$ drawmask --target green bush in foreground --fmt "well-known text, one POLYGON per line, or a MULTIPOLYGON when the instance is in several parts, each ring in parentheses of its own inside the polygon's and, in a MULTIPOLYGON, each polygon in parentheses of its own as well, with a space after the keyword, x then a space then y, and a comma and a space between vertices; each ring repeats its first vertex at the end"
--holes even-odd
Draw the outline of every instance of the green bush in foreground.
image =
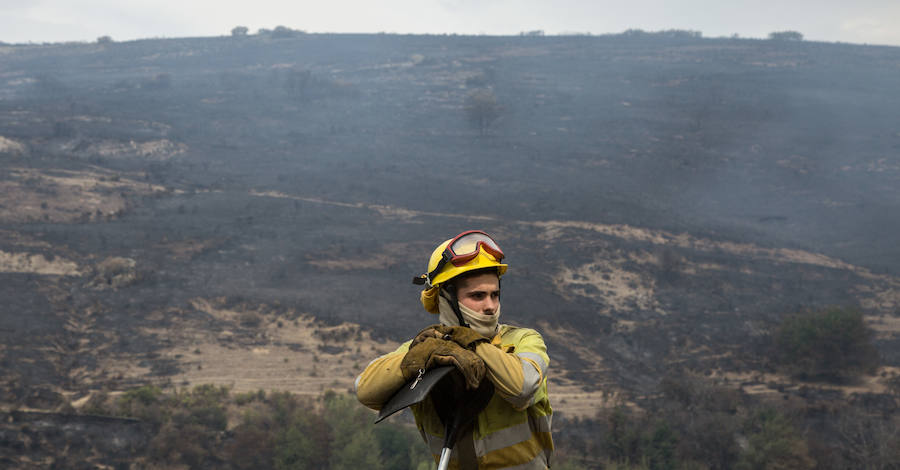
POLYGON ((374 415, 358 403, 354 397, 329 391, 315 399, 284 392, 259 392, 232 394, 227 387, 201 385, 190 389, 164 391, 154 386, 145 386, 126 392, 113 401, 91 403, 90 411, 94 413, 138 418, 159 425, 151 440, 145 460, 153 466, 171 468, 260 469, 291 470, 321 469, 344 470, 363 468, 375 470, 394 470, 431 468, 433 461, 413 426, 386 422, 374 426, 374 415))
POLYGON ((759 412, 747 423, 745 431, 747 435, 748 448, 741 456, 736 466, 736 470, 808 470, 814 468, 816 463, 810 456, 806 442, 797 432, 791 423, 784 415, 772 410, 764 410, 759 412))
POLYGON ((843 381, 853 376, 872 372, 878 367, 878 353, 871 341, 872 334, 859 310, 850 308, 830 308, 822 311, 812 311, 794 315, 784 320, 775 334, 775 343, 780 365, 786 372, 803 379, 834 381, 843 381))

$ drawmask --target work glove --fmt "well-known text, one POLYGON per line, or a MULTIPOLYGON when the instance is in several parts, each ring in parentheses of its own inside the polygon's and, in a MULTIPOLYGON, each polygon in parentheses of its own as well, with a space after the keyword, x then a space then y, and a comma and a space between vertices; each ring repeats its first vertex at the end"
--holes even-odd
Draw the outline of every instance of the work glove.
POLYGON ((413 348, 428 338, 442 338, 443 334, 440 328, 446 328, 439 324, 435 324, 427 327, 420 331, 414 338, 410 344, 409 349, 413 348))
POLYGON ((441 338, 452 341, 465 349, 474 350, 476 345, 483 342, 490 342, 490 339, 483 336, 474 330, 468 327, 458 326, 451 326, 437 325, 441 328, 437 329, 442 334, 441 338))
POLYGON ((467 389, 476 389, 486 374, 486 368, 482 359, 472 352, 463 348, 454 342, 428 336, 414 347, 410 348, 402 360, 400 368, 404 378, 408 381, 418 376, 419 372, 443 365, 452 365, 462 374, 466 381, 467 389))

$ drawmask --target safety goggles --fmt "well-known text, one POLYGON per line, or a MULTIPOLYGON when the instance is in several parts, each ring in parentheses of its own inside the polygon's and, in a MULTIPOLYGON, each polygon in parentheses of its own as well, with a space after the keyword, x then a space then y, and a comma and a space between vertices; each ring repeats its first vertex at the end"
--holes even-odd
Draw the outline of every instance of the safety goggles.
POLYGON ((463 266, 477 257, 480 249, 491 255, 499 262, 504 258, 503 252, 492 238, 484 232, 476 230, 472 230, 461 233, 451 240, 443 251, 442 256, 435 268, 424 278, 416 278, 422 281, 413 281, 419 284, 423 284, 427 281, 430 285, 433 278, 445 267, 448 262, 457 267, 463 266))

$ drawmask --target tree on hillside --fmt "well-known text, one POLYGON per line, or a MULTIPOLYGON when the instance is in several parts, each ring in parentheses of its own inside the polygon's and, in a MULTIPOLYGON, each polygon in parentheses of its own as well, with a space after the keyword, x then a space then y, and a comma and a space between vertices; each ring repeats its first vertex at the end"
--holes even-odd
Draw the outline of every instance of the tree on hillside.
POLYGON ((794 315, 784 320, 775 333, 775 343, 779 361, 785 371, 801 378, 839 382, 856 375, 873 372, 877 368, 879 359, 877 351, 872 343, 872 334, 859 310, 851 308, 830 308, 825 310, 807 312, 794 315))
POLYGON ((97 38, 97 40, 96 40, 98 44, 109 44, 113 42, 112 38, 108 35, 104 35, 97 38))
POLYGON ((485 135, 493 123, 499 118, 501 108, 497 102, 495 94, 490 89, 478 89, 468 94, 465 101, 464 107, 468 121, 475 127, 478 128, 481 135, 485 135))
POLYGON ((304 31, 295 30, 291 28, 281 25, 275 27, 270 36, 277 39, 284 38, 290 38, 302 33, 304 31))
POLYGON ((353 397, 337 394, 333 392, 324 394, 325 413, 332 421, 333 446, 341 451, 332 456, 330 469, 335 470, 350 470, 363 468, 375 470, 381 470, 384 465, 371 417, 367 410, 362 409, 353 397))
POLYGON ((800 32, 794 31, 783 31, 779 32, 773 32, 769 33, 768 37, 770 40, 783 41, 802 41, 804 37, 800 32))
POLYGON ((243 37, 247 35, 249 30, 246 26, 235 26, 231 31, 231 35, 234 37, 243 37))

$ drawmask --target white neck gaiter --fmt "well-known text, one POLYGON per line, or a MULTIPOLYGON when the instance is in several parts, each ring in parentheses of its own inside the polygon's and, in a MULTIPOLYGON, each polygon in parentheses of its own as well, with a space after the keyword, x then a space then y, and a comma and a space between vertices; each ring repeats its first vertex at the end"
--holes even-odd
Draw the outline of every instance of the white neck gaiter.
MULTIPOLYGON (((464 319, 474 331, 488 338, 493 338, 497 331, 500 312, 500 307, 499 303, 496 312, 492 315, 485 315, 475 311, 459 302, 460 311, 464 319)), ((439 295, 439 320, 441 324, 449 326, 458 326, 459 323, 455 313, 449 301, 443 295, 439 295)))

